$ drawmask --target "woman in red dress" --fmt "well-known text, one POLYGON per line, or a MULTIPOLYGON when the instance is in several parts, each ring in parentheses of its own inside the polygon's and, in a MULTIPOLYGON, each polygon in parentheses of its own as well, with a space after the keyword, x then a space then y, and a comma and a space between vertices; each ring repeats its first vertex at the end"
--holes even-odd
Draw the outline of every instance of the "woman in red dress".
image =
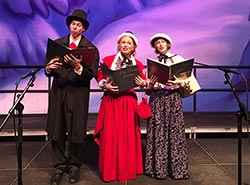
MULTIPOLYGON (((99 168, 103 181, 107 182, 117 180, 120 182, 125 182, 131 179, 136 179, 136 174, 143 174, 143 171, 141 141, 139 117, 136 113, 136 108, 138 105, 137 100, 137 96, 133 88, 120 92, 118 87, 104 77, 101 67, 98 72, 98 84, 100 88, 104 89, 104 94, 101 102, 94 133, 94 138, 99 146, 99 168)), ((136 59, 134 57, 138 41, 134 34, 130 32, 125 32, 118 36, 117 43, 118 41, 118 51, 115 55, 108 56, 103 59, 103 64, 113 70, 124 68, 130 66, 137 65, 140 78, 146 79, 143 73, 144 67, 142 63, 136 59)), ((146 84, 136 84, 142 86, 146 84)))

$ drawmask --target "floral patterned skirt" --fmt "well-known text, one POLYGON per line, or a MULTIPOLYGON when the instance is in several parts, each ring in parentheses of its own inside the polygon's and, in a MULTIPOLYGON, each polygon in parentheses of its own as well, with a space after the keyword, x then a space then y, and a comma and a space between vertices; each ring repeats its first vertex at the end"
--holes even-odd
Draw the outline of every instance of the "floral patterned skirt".
POLYGON ((188 178, 188 163, 187 144, 185 134, 185 129, 183 111, 182 100, 178 91, 157 90, 151 93, 149 102, 152 109, 153 116, 148 120, 147 127, 146 149, 145 154, 145 174, 153 178, 160 179, 164 179, 168 176, 174 179, 184 179, 188 178))

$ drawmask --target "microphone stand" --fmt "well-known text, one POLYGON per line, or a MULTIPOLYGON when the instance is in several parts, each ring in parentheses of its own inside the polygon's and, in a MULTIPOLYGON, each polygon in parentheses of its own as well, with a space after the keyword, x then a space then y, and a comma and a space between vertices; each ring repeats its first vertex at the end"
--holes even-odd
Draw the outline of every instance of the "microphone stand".
POLYGON ((22 123, 22 119, 24 106, 21 102, 25 94, 28 90, 29 88, 34 86, 34 82, 36 78, 35 75, 34 73, 22 93, 19 95, 16 101, 13 106, 12 106, 8 112, 8 114, 1 124, 0 127, 0 132, 4 126, 9 118, 13 113, 15 109, 18 111, 18 146, 17 150, 18 150, 17 154, 18 166, 18 185, 22 185, 23 184, 22 181, 22 140, 23 140, 22 136, 23 132, 22 123))
MULTIPOLYGON (((240 100, 238 96, 234 87, 233 86, 232 82, 228 73, 240 74, 240 72, 226 68, 220 67, 218 67, 218 69, 224 71, 225 74, 224 75, 226 79, 227 80, 223 83, 225 84, 229 84, 232 91, 237 101, 239 107, 239 111, 237 113, 237 121, 238 139, 238 185, 242 185, 242 118, 244 117, 247 121, 249 120, 248 113, 248 112, 245 106, 240 100)), ((204 64, 196 62, 193 62, 196 64, 207 67, 212 68, 211 66, 204 64)))
POLYGON ((248 119, 248 113, 245 107, 245 106, 240 100, 237 94, 235 89, 232 84, 232 82, 228 74, 228 72, 224 72, 226 73, 224 74, 226 79, 225 84, 229 84, 234 95, 238 103, 239 109, 240 109, 237 113, 237 118, 238 122, 237 126, 238 132, 238 185, 242 185, 242 119, 244 116, 247 121, 248 119))

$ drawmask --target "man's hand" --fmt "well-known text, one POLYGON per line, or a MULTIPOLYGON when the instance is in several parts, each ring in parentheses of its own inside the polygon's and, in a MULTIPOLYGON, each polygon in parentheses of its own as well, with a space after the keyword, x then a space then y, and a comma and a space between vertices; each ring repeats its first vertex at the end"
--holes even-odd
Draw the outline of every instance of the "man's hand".
POLYGON ((77 71, 81 68, 82 56, 79 58, 81 59, 79 59, 72 54, 68 54, 70 55, 65 55, 64 58, 64 62, 70 65, 74 68, 75 71, 77 71))
POLYGON ((48 62, 45 69, 46 69, 46 72, 49 73, 54 69, 57 69, 62 67, 62 63, 58 61, 61 59, 58 57, 57 57, 53 59, 48 62))

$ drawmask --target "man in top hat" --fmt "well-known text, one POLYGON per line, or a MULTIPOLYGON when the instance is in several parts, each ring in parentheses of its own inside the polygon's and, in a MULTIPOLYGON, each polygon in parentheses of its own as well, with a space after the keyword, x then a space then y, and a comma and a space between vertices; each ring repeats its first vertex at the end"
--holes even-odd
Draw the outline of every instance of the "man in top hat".
POLYGON ((82 10, 76 9, 73 14, 67 17, 66 23, 70 30, 70 34, 56 40, 55 41, 65 46, 73 48, 94 47, 95 51, 93 62, 89 67, 82 64, 82 57, 77 57, 71 54, 66 56, 62 59, 56 57, 56 58, 50 60, 46 59, 46 66, 45 75, 49 77, 53 77, 53 81, 52 88, 49 94, 48 119, 47 120, 46 131, 51 142, 54 172, 49 183, 52 185, 58 185, 60 182, 62 177, 65 172, 69 173, 69 183, 74 183, 78 181, 80 177, 80 167, 82 163, 83 153, 83 142, 86 135, 86 127, 88 116, 88 112, 90 88, 90 83, 91 79, 96 77, 99 63, 99 50, 88 40, 81 34, 88 29, 89 23, 87 20, 87 14, 82 10), (61 64, 66 62, 69 67, 65 67, 61 64), (68 150, 65 152, 66 147, 68 150), (66 145, 66 140, 67 142, 67 148, 66 145))

